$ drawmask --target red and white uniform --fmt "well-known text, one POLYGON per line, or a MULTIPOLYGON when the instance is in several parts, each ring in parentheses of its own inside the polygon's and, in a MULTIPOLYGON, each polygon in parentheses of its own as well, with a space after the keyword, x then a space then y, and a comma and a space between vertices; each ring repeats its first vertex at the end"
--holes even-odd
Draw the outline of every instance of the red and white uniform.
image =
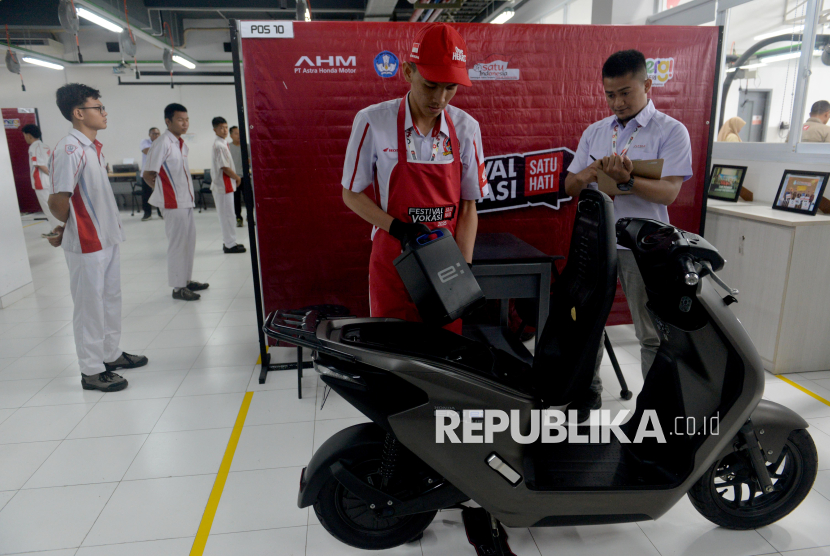
MULTIPOLYGON (((390 215, 405 222, 422 222, 431 228, 446 227, 454 234, 461 200, 481 199, 488 186, 484 174, 484 158, 478 121, 459 109, 448 106, 439 118, 433 130, 419 130, 413 125, 407 97, 371 106, 359 112, 355 119, 346 155, 342 187, 359 193, 372 185, 381 208, 390 215)), ((385 231, 374 229, 369 274, 371 316, 399 318, 410 321, 420 321, 420 317, 392 263, 393 259, 401 253, 400 242, 385 231)), ((447 327, 460 333, 460 320, 447 327)))
POLYGON ((36 139, 29 147, 28 152, 29 157, 30 177, 39 203, 44 214, 47 218, 50 226, 50 231, 61 224, 51 213, 48 207, 48 197, 51 192, 51 180, 48 172, 43 172, 38 166, 48 167, 51 154, 49 149, 40 139, 36 139))
POLYGON ((195 206, 193 185, 188 162, 189 148, 182 138, 177 137, 167 130, 158 140, 154 141, 147 154, 144 171, 157 172, 154 190, 149 200, 150 205, 166 209, 191 208, 195 206))
POLYGON ((70 193, 70 215, 63 235, 62 244, 64 250, 76 253, 92 253, 123 242, 125 238, 121 223, 120 214, 107 173, 105 157, 102 152, 102 144, 97 141, 93 142, 78 130, 72 130, 69 135, 60 140, 56 146, 51 158, 52 193, 70 193))
POLYGON ((104 371, 104 361, 111 362, 120 357, 121 315, 120 244, 125 240, 118 209, 107 174, 106 162, 100 141, 92 141, 79 131, 74 131, 57 143, 50 160, 53 193, 70 193, 70 211, 62 241, 70 275, 70 288, 74 304, 73 325, 76 349, 82 375, 93 375, 104 371))
POLYGON ((222 167, 234 170, 235 166, 227 142, 222 138, 217 136, 212 147, 211 188, 221 225, 224 246, 230 248, 236 246, 236 225, 234 199, 234 193, 237 187, 236 181, 223 172, 222 167))
POLYGON ((183 139, 167 131, 154 142, 148 151, 144 171, 157 172, 154 190, 149 200, 150 204, 164 209, 165 230, 168 240, 168 285, 174 288, 184 288, 191 279, 195 253, 196 235, 195 222, 193 214, 194 200, 194 190, 188 162, 189 149, 183 139))

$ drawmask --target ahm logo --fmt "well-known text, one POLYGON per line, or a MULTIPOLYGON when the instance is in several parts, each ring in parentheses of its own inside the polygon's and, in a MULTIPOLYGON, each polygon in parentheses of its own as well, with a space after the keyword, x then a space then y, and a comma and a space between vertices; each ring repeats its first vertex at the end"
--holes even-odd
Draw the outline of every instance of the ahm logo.
POLYGON ((461 61, 465 63, 466 63, 466 56, 463 50, 458 47, 456 47, 454 52, 452 58, 455 61, 461 61))
POLYGON ((456 278, 460 275, 464 273, 464 270, 457 270, 456 267, 462 266, 458 262, 455 267, 451 266, 444 269, 438 272, 438 276, 441 282, 442 283, 446 283, 456 278))
POLYGON ((305 62, 309 67, 320 67, 327 64, 330 67, 341 67, 356 66, 356 56, 351 56, 347 58, 340 56, 330 56, 326 57, 316 56, 316 63, 306 56, 302 56, 295 64, 295 68, 301 65, 305 62))

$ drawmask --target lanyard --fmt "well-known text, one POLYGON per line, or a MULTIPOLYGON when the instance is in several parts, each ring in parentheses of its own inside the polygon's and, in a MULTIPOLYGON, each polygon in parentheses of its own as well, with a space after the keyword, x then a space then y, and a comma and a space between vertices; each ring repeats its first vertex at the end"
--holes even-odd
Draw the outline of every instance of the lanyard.
MULTIPOLYGON (((626 155, 632 143, 642 127, 643 126, 638 125, 637 129, 633 133, 626 144, 623 150, 619 154, 620 158, 626 155)), ((613 129, 612 138, 611 140, 612 154, 617 154, 617 142, 618 136, 619 124, 616 124, 613 129)))
MULTIPOLYGON (((411 138, 412 132, 412 127, 406 131, 405 136, 406 140, 407 148, 412 158, 412 160, 417 161, 418 157, 411 138)), ((433 141, 432 153, 429 161, 435 161, 441 141, 440 134, 437 134, 433 141)))

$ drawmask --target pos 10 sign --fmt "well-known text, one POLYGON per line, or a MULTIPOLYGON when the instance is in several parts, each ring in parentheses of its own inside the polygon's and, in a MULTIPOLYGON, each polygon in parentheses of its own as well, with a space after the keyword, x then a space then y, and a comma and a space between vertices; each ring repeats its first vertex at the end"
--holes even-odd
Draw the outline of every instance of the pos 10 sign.
POLYGON ((245 21, 241 22, 241 38, 294 38, 293 25, 293 21, 280 21, 268 20, 266 21, 245 21))

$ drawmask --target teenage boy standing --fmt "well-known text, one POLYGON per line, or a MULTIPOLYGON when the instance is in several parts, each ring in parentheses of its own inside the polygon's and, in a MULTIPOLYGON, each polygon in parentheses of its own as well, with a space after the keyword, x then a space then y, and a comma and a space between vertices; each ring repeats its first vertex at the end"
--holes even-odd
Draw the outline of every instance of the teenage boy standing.
MULTIPOLYGON (((149 131, 148 137, 142 140, 140 146, 142 154, 142 161, 141 170, 143 171, 146 164, 147 153, 155 140, 160 136, 160 132, 158 128, 152 127, 149 131)), ((144 182, 142 177, 141 189, 142 187, 142 206, 144 213, 141 221, 149 221, 152 217, 152 208, 149 203, 149 199, 153 191, 151 187, 144 182)), ((159 208, 157 208, 157 212, 160 218, 163 218, 159 208)))
MULTIPOLYGON (((608 107, 615 114, 589 126, 581 137, 577 151, 569 168, 565 183, 567 193, 576 198, 585 187, 597 188, 597 169, 601 169, 617 182, 619 191, 632 193, 613 197, 615 217, 647 218, 669 223, 667 208, 678 196, 682 183, 692 177, 690 136, 682 123, 656 110, 648 95, 653 81, 648 78, 644 54, 635 50, 616 52, 607 59, 602 69, 602 80, 608 107), (663 159, 663 176, 657 180, 631 176, 634 160, 663 159)), ((640 345, 642 373, 645 377, 653 362, 660 344, 658 335, 646 309, 647 297, 644 282, 630 250, 618 247, 618 273, 626 297, 640 345)), ((600 348, 591 389, 569 407, 577 410, 580 422, 589 418, 591 409, 600 409, 602 386, 599 371, 602 353, 600 348)))
POLYGON ((228 135, 228 128, 227 121, 221 117, 216 117, 211 121, 216 136, 212 150, 211 187, 223 236, 223 253, 246 253, 246 247, 236 242, 236 232, 234 224, 235 213, 234 208, 234 193, 241 181, 234 169, 234 163, 226 139, 228 135))
POLYGON ((51 192, 51 180, 49 175, 48 162, 52 151, 43 143, 41 129, 36 124, 27 124, 21 129, 24 139, 29 146, 28 150, 31 182, 42 210, 47 219, 52 232, 41 234, 45 238, 51 237, 55 228, 62 224, 51 213, 48 206, 48 198, 51 192))
POLYGON ((150 199, 150 204, 164 209, 165 230, 168 240, 168 285, 173 288, 172 298, 188 301, 197 300, 201 297, 196 291, 207 289, 209 284, 191 281, 195 253, 196 233, 193 209, 195 205, 193 184, 188 163, 188 147, 181 136, 187 132, 189 125, 187 109, 180 104, 174 103, 164 108, 164 116, 167 130, 158 140, 154 141, 148 152, 143 175, 144 181, 154 189, 150 199))
POLYGON ((229 130, 229 134, 232 142, 228 145, 234 165, 234 170, 240 178, 234 196, 234 202, 237 227, 243 227, 243 221, 241 213, 244 202, 242 196, 242 184, 241 179, 243 172, 240 136, 238 126, 232 126, 229 130))
POLYGON ((67 225, 56 229, 59 235, 49 240, 53 246, 63 246, 70 274, 70 288, 74 306, 73 321, 74 338, 82 377, 82 388, 110 392, 127 388, 127 380, 111 371, 145 366, 149 359, 120 351, 121 321, 120 243, 125 240, 118 209, 107 174, 107 164, 96 132, 107 128, 107 113, 100 99, 100 92, 83 84, 67 84, 56 91, 57 104, 64 117, 72 123, 73 130, 57 144, 51 158, 52 190, 48 203, 52 214, 67 225))

